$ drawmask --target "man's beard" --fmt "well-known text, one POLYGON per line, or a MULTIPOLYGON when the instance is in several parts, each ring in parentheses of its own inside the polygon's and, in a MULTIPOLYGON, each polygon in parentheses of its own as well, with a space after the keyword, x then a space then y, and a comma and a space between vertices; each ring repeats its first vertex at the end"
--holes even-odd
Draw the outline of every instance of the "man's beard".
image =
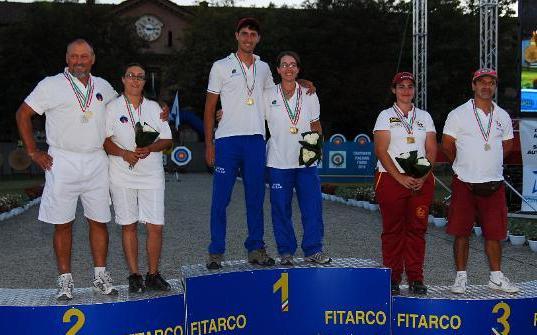
POLYGON ((89 75, 89 71, 85 71, 81 70, 77 71, 78 70, 74 69, 70 71, 70 72, 72 76, 78 79, 82 79, 88 77, 89 75))

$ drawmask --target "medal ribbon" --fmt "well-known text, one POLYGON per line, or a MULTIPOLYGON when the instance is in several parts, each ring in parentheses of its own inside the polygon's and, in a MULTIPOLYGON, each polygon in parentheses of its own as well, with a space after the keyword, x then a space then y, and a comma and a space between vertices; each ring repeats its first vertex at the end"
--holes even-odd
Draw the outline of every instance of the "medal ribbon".
POLYGON ((298 85, 299 84, 294 84, 298 87, 295 107, 294 114, 293 111, 290 107, 288 101, 285 97, 281 84, 279 84, 278 87, 279 90, 283 101, 286 108, 286 111, 290 120, 292 125, 296 127, 300 117, 302 101, 302 91, 298 85))
POLYGON ((86 88, 86 93, 82 92, 79 87, 75 83, 71 75, 70 75, 67 70, 64 73, 65 78, 67 79, 76 97, 82 112, 85 113, 88 109, 91 104, 94 90, 94 85, 90 75, 88 81, 86 88))
POLYGON ((247 89, 247 93, 249 97, 251 96, 254 90, 256 77, 256 64, 255 59, 254 57, 253 67, 252 72, 253 70, 253 78, 254 76, 253 82, 251 88, 249 87, 248 82, 247 76, 242 62, 239 58, 236 53, 234 55, 238 62, 246 84, 247 89))
POLYGON ((472 103, 474 114, 476 119, 485 143, 488 143, 488 141, 490 134, 493 116, 494 109, 494 105, 492 105, 492 108, 489 117, 487 129, 485 132, 485 130, 482 123, 477 111, 474 100, 472 98, 472 103))
POLYGON ((407 119, 402 112, 394 102, 393 108, 397 116, 402 123, 406 130, 409 135, 412 135, 413 129, 413 125, 416 118, 416 112, 414 106, 413 107, 411 111, 412 112, 412 116, 410 122, 407 122, 406 119, 407 119))
MULTIPOLYGON (((134 113, 132 110, 131 106, 134 107, 125 95, 123 95, 125 100, 126 106, 133 129, 135 128, 136 121, 135 123, 134 121, 134 113)), ((138 107, 133 110, 136 111, 138 115, 138 122, 141 122, 141 108, 143 100, 143 96, 138 107)))

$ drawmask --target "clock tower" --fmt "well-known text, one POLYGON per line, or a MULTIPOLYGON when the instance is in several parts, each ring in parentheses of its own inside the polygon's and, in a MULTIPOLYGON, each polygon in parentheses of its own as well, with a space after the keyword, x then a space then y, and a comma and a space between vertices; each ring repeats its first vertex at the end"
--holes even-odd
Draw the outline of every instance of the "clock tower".
POLYGON ((146 87, 146 95, 150 98, 154 99, 160 97, 162 89, 161 85, 162 71, 166 63, 181 46, 183 37, 183 31, 189 24, 190 19, 193 15, 191 11, 186 7, 182 7, 168 0, 127 0, 117 5, 114 10, 114 14, 123 17, 129 18, 133 20, 133 29, 138 37, 145 42, 143 48, 139 51, 142 55, 142 59, 146 66, 146 74, 147 78, 146 87))

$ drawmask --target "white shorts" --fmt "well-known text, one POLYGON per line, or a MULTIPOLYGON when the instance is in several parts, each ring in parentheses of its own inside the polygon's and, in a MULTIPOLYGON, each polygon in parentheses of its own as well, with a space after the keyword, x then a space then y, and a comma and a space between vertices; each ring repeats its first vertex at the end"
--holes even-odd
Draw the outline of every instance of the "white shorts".
POLYGON ((134 189, 122 187, 115 185, 111 185, 110 188, 115 215, 115 222, 120 225, 126 225, 138 222, 145 223, 149 223, 157 225, 164 225, 164 188, 152 189, 134 189))
POLYGON ((80 197, 86 218, 99 222, 105 223, 111 221, 108 167, 108 159, 104 150, 88 153, 77 153, 50 147, 48 153, 54 159, 51 169, 45 172, 45 185, 40 206, 38 220, 53 224, 63 224, 74 221, 78 199, 80 197))

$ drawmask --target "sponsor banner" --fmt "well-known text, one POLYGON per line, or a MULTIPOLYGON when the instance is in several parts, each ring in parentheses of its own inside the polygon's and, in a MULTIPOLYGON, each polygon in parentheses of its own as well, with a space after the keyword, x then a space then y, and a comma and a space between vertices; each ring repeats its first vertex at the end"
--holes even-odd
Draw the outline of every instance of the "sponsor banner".
MULTIPOLYGON (((523 181, 522 194, 534 208, 537 208, 537 119, 524 119, 519 122, 522 161, 523 163, 523 181)), ((521 208, 522 211, 535 211, 526 202, 522 201, 521 208)))
POLYGON ((318 166, 319 172, 322 182, 359 182, 373 179, 374 173, 376 166, 377 160, 374 154, 374 145, 366 134, 358 134, 352 142, 348 141, 332 141, 324 142, 323 153, 323 160, 318 166))
POLYGON ((526 116, 537 115, 537 6, 534 0, 519 0, 519 16, 521 31, 521 93, 521 113, 526 116))
POLYGON ((306 335, 318 334, 343 335, 353 334, 368 335, 390 335, 390 273, 388 269, 374 268, 292 268, 222 273, 193 277, 186 277, 187 329, 190 335, 216 334, 245 334, 266 335, 283 334, 306 335))
POLYGON ((184 296, 182 294, 135 301, 107 303, 98 303, 86 305, 62 306, 0 306, 0 334, 54 334, 83 335, 96 334, 119 335, 149 334, 154 335, 182 335, 186 334, 184 327, 184 296))
POLYGON ((439 334, 451 335, 468 334, 490 334, 494 335, 507 334, 537 334, 537 298, 518 299, 508 298, 504 299, 464 300, 438 299, 428 299, 405 297, 394 297, 392 304, 392 335, 416 335, 439 334))

